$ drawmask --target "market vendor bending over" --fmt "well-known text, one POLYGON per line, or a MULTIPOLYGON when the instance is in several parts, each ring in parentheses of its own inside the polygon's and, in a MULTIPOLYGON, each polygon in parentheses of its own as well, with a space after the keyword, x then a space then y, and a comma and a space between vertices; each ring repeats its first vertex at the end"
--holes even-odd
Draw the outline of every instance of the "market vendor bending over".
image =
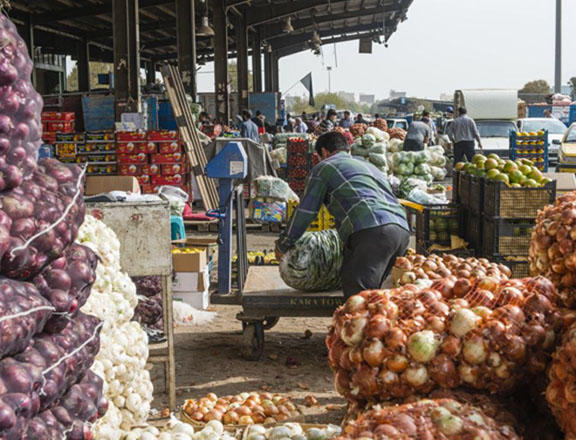
POLYGON ((368 289, 379 289, 390 272, 397 257, 404 255, 408 245, 410 236, 405 212, 392 191, 387 176, 367 161, 355 158, 349 154, 349 146, 344 136, 337 132, 331 132, 321 136, 316 143, 316 150, 324 160, 311 170, 303 197, 287 228, 276 243, 276 254, 278 261, 302 237, 324 203, 335 218, 338 231, 344 245, 344 256, 342 270, 342 286, 346 298, 368 289))

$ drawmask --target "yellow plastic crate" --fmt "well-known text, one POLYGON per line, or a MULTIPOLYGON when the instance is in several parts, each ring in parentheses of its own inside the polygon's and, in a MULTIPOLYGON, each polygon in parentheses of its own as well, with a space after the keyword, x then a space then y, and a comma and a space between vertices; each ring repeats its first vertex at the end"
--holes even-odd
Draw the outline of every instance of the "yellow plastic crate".
MULTIPOLYGON (((330 214, 327 208, 323 205, 320 210, 316 219, 311 224, 308 229, 309 232, 318 231, 335 228, 335 221, 334 217, 330 214)), ((289 221, 298 205, 298 203, 294 201, 289 201, 287 208, 287 221, 289 221)))

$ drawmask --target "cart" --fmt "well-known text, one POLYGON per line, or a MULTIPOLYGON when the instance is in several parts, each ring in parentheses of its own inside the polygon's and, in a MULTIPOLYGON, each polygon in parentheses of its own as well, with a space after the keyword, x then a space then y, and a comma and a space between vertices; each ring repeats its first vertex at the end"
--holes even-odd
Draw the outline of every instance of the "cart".
POLYGON ((338 307, 345 302, 342 291, 311 293, 300 292, 287 286, 280 277, 278 266, 250 266, 245 283, 243 292, 229 295, 213 294, 211 300, 213 304, 240 305, 243 310, 236 316, 242 323, 243 334, 241 352, 244 359, 256 361, 260 359, 264 352, 264 331, 272 329, 278 322, 281 317, 330 317, 338 307))

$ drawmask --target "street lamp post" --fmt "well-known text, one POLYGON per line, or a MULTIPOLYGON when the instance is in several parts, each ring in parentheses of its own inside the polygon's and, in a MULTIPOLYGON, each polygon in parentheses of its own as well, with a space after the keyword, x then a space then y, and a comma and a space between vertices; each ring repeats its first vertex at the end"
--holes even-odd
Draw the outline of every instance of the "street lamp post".
POLYGON ((555 63, 555 93, 561 93, 562 77, 562 0, 556 0, 556 40, 555 63))

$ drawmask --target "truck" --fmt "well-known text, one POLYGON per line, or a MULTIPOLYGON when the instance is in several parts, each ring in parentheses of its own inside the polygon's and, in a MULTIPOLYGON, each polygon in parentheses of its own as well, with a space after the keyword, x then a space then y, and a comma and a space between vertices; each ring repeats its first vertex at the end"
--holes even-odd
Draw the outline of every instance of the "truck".
POLYGON ((485 154, 495 153, 502 157, 509 157, 509 136, 510 130, 517 131, 516 121, 518 116, 518 91, 514 89, 467 89, 455 91, 454 108, 465 107, 470 117, 474 119, 477 125, 485 154))

